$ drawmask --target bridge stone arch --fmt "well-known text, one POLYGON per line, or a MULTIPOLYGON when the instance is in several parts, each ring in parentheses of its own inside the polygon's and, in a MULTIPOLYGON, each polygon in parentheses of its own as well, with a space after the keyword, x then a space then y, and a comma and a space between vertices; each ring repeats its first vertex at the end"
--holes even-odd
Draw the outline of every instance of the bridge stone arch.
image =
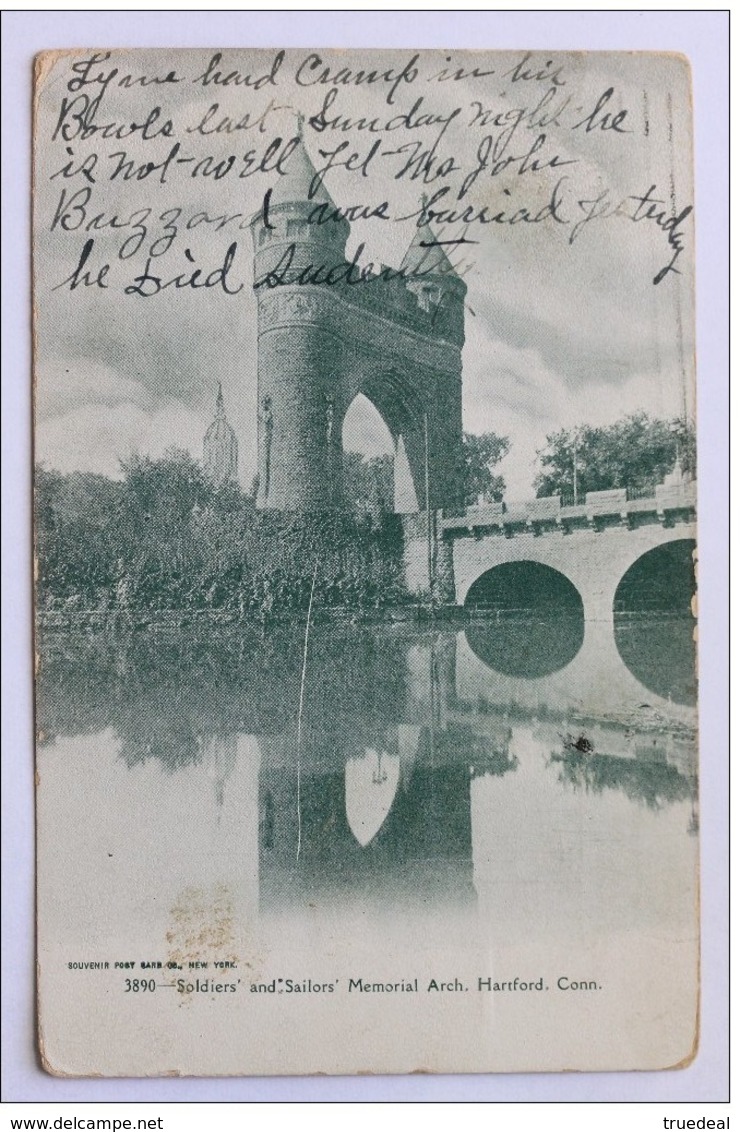
POLYGON ((541 563, 519 559, 493 567, 481 575, 469 588, 466 601, 472 615, 464 630, 468 643, 478 657, 498 673, 535 678, 546 676, 566 666, 581 649, 584 639, 583 601, 574 583, 561 572, 541 563))
POLYGON ((687 614, 691 611, 692 598, 696 590, 696 582, 693 558, 697 543, 693 537, 684 537, 662 542, 638 556, 623 575, 617 586, 615 597, 614 612, 618 613, 623 610, 673 610, 687 614), (630 587, 634 587, 638 592, 630 592, 630 587))
POLYGON ((516 561, 533 561, 549 567, 564 575, 578 591, 583 602, 585 621, 612 621, 614 598, 620 581, 635 561, 654 548, 673 541, 694 538, 694 524, 687 519, 667 526, 657 521, 631 529, 624 525, 567 531, 561 528, 548 533, 522 532, 507 536, 503 528, 495 533, 479 534, 475 531, 456 531, 453 537, 453 561, 456 603, 463 606, 471 585, 485 572, 504 563, 516 561))
POLYGON ((527 591, 525 596, 535 598, 531 603, 532 608, 544 605, 541 596, 537 591, 538 579, 546 584, 549 582, 556 587, 560 581, 563 594, 568 605, 576 609, 573 600, 569 600, 570 594, 577 595, 582 607, 582 599, 577 585, 565 571, 537 558, 528 555, 513 558, 500 562, 484 571, 469 584, 465 596, 465 604, 482 604, 476 601, 474 593, 484 579, 489 578, 494 581, 494 575, 498 572, 502 572, 508 567, 520 567, 522 574, 526 574, 527 568, 535 567, 531 577, 532 590, 528 588, 520 582, 519 588, 527 591), (562 588, 562 582, 566 582, 566 586, 562 588))

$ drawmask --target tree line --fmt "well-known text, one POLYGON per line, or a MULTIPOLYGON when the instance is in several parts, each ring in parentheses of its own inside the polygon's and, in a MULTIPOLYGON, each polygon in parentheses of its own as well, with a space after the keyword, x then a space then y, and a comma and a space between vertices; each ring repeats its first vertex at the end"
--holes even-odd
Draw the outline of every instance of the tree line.
MULTIPOLYGON (((547 435, 545 445, 538 452, 539 467, 534 482, 536 496, 559 496, 565 501, 572 501, 574 492, 581 498, 586 492, 622 488, 637 492, 651 491, 677 468, 688 480, 696 477, 696 439, 694 430, 682 420, 665 420, 653 418, 643 411, 622 417, 609 426, 597 427, 583 424, 547 435)), ((511 449, 509 438, 491 432, 478 435, 464 433, 465 498, 467 506, 503 500, 506 484, 497 467, 511 449)))
POLYGON ((337 511, 308 516, 257 511, 253 499, 232 482, 215 488, 195 459, 185 452, 172 448, 160 460, 136 455, 122 462, 122 479, 116 482, 101 475, 77 472, 66 475, 39 465, 36 470, 37 600, 41 609, 151 610, 180 609, 231 611, 241 616, 269 616, 275 612, 306 609, 313 586, 315 601, 320 605, 371 608, 404 600, 403 541, 400 520, 390 512, 378 516, 337 511))
MULTIPOLYGON (((40 609, 150 610, 181 609, 230 611, 241 616, 270 616, 275 612, 305 609, 313 586, 316 603, 326 606, 375 609, 409 600, 404 578, 403 535, 400 518, 393 514, 393 469, 391 456, 363 461, 356 453, 345 454, 345 481, 348 510, 307 515, 257 511, 253 497, 231 482, 215 488, 196 459, 175 447, 159 459, 136 455, 122 461, 120 481, 91 473, 64 474, 41 465, 35 470, 37 595, 40 609)), ((694 434, 685 426, 637 413, 608 427, 561 430, 547 437, 535 486, 538 495, 570 495, 576 478, 579 492, 619 487, 642 489, 656 486, 678 463, 685 475, 695 475, 694 434)), ((510 449, 509 439, 494 433, 464 435, 465 504, 502 500, 505 480, 496 468, 510 449)))
POLYGON ((606 427, 579 426, 560 430, 547 436, 545 446, 538 452, 540 467, 535 482, 536 495, 541 496, 559 495, 567 499, 572 496, 575 487, 576 493, 621 488, 643 491, 655 488, 677 465, 682 474, 692 480, 696 475, 696 440, 694 430, 682 420, 664 420, 652 418, 644 411, 626 416, 606 427))

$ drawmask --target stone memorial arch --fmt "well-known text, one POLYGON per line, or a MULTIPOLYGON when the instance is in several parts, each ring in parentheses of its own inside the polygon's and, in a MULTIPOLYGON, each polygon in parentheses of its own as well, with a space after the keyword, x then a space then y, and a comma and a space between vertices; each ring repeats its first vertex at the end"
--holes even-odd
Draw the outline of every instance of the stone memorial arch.
MULTIPOLYGON (((345 250, 351 228, 345 211, 337 209, 311 163, 301 137, 266 205, 251 221, 255 252, 255 279, 258 302, 258 508, 286 511, 315 511, 342 506, 342 423, 352 402, 361 393, 376 407, 392 435, 395 454, 397 510, 458 509, 464 505, 461 382, 465 287, 428 225, 418 228, 399 269, 357 266, 365 255, 348 262, 345 250)), ((362 240, 363 224, 354 231, 362 240)))

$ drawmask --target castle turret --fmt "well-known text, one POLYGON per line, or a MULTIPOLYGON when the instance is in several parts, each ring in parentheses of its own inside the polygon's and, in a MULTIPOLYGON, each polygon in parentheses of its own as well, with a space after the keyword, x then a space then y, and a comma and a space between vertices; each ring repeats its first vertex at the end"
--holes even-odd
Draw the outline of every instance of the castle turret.
MULTIPOLYGON (((344 263, 346 243, 350 233, 350 224, 340 213, 330 195, 323 179, 318 174, 305 148, 301 121, 295 147, 288 158, 286 171, 271 188, 262 209, 252 218, 251 225, 255 251, 255 281, 266 279, 271 271, 285 272, 285 278, 297 276, 300 271, 311 264, 331 266, 344 263)), ((267 282, 258 291, 269 289, 267 282)))
POLYGON ((341 217, 305 149, 301 130, 284 175, 276 182, 265 205, 251 222, 255 253, 255 282, 258 300, 258 508, 305 511, 335 506, 341 496, 341 410, 337 402, 337 386, 341 379, 341 349, 332 330, 331 287, 296 281, 301 270, 338 267, 345 263, 345 245, 351 229, 347 220, 341 217))
POLYGON ((236 481, 238 470, 238 445, 236 435, 226 419, 222 387, 219 382, 216 403, 216 414, 204 437, 204 468, 207 476, 215 486, 221 486, 228 481, 236 481))
POLYGON ((401 270, 406 274, 406 288, 416 296, 419 307, 430 316, 433 321, 435 332, 462 346, 464 339, 464 301, 467 287, 451 262, 440 237, 436 237, 427 221, 417 228, 401 265, 401 270))

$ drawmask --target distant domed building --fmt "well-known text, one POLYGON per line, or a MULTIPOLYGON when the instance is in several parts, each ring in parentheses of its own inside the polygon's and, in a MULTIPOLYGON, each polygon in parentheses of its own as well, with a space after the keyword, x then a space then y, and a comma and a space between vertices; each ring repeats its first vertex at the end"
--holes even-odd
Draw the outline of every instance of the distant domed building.
POLYGON ((236 481, 238 470, 238 445, 235 433, 226 419, 222 387, 219 382, 216 403, 216 416, 205 434, 203 443, 204 453, 203 463, 206 474, 215 486, 221 486, 228 481, 236 481))

